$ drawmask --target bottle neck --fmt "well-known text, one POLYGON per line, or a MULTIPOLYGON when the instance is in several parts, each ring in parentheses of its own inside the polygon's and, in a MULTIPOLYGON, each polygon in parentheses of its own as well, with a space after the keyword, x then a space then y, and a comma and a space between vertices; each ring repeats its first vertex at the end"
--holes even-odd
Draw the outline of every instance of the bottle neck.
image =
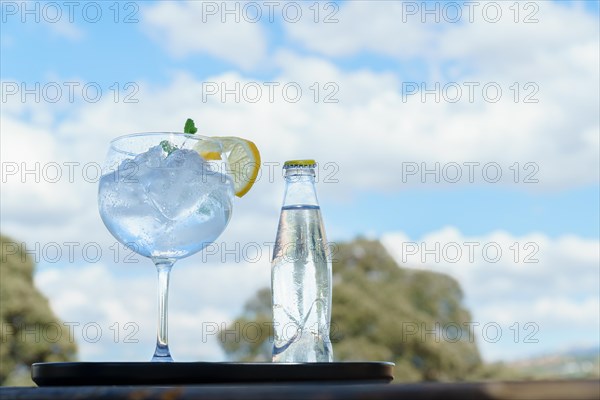
POLYGON ((315 187, 315 173, 313 168, 290 168, 285 171, 285 179, 286 185, 285 194, 283 202, 283 207, 296 206, 318 206, 318 202, 315 187))

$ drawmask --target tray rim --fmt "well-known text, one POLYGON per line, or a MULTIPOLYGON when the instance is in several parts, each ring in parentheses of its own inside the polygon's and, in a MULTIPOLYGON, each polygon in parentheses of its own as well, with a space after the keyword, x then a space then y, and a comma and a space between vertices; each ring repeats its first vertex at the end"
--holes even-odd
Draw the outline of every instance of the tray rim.
POLYGON ((39 386, 127 386, 232 384, 249 384, 318 382, 327 383, 390 383, 393 379, 393 363, 384 361, 361 361, 310 363, 235 362, 211 362, 207 361, 187 362, 127 362, 105 361, 100 362, 85 361, 81 362, 57 362, 35 363, 31 365, 31 378, 39 386), (131 375, 127 376, 125 369, 131 370, 131 375))

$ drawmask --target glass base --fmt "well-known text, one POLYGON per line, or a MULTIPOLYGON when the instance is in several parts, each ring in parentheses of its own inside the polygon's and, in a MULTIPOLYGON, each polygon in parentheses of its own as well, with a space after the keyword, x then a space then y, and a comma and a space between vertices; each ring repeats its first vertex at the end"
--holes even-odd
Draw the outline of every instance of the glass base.
POLYGON ((170 355, 164 356, 156 356, 156 355, 152 357, 151 361, 154 362, 174 362, 174 361, 170 355))
POLYGON ((151 360, 153 362, 172 362, 174 361, 170 354, 170 353, 169 349, 167 345, 162 345, 158 342, 154 354, 151 360))

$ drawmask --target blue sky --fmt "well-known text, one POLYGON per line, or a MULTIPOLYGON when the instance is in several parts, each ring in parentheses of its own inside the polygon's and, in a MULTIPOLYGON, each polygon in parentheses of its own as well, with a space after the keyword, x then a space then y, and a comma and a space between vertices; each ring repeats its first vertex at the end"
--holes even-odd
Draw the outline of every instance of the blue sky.
MULTIPOLYGON (((103 11, 97 22, 88 22, 96 3, 78 2, 71 23, 65 3, 30 2, 33 13, 22 15, 21 2, 3 2, 1 27, 2 133, 2 232, 39 249, 52 242, 97 243, 105 251, 100 261, 90 262, 81 256, 55 261, 41 255, 36 282, 64 321, 89 321, 92 315, 106 330, 114 322, 134 321, 140 325, 140 344, 83 341, 82 359, 123 358, 145 360, 153 339, 153 274, 147 260, 129 266, 112 258, 114 241, 102 226, 95 207, 95 183, 82 179, 81 170, 73 182, 35 182, 31 177, 7 173, 7 167, 59 162, 80 162, 102 162, 109 139, 133 131, 180 130, 185 117, 195 118, 202 133, 243 135, 256 142, 265 162, 282 164, 288 158, 315 157, 323 168, 335 164, 334 182, 319 182, 318 189, 330 241, 347 240, 359 235, 380 238, 400 262, 403 243, 508 243, 536 243, 540 262, 534 266, 511 263, 508 246, 498 264, 479 259, 468 263, 420 262, 420 254, 405 260, 408 267, 430 269, 456 276, 465 291, 467 303, 477 320, 497 320, 507 325, 537 321, 543 340, 535 345, 519 346, 505 340, 496 345, 480 339, 480 349, 487 360, 511 358, 598 343, 599 237, 598 2, 520 2, 517 13, 512 2, 482 2, 470 23, 462 2, 429 2, 438 9, 439 24, 417 9, 422 2, 320 2, 317 23, 314 2, 278 2, 274 20, 269 22, 265 2, 254 2, 264 13, 255 24, 241 11, 249 3, 237 3, 240 21, 219 9, 221 2, 147 2, 98 3, 103 11), (258 86, 264 90, 258 102, 206 94, 207 85, 258 86), (64 88, 57 102, 20 93, 21 88, 35 89, 36 83, 64 88), (299 102, 286 101, 281 88, 290 82, 303 90, 299 102), (80 89, 88 84, 103 90, 97 102, 87 101, 80 89), (453 23, 443 11, 451 3, 459 6, 464 18, 453 23), (291 23, 280 10, 301 5, 303 17, 291 23), (105 279, 111 294, 92 288, 89 279, 105 279), (274 101, 267 100, 265 81, 277 83, 274 101), (498 311, 507 293, 524 293, 498 311), (531 282, 547 282, 548 293, 537 292, 531 282), (478 163, 472 182, 467 177, 467 163, 478 163), (490 101, 489 87, 503 91, 498 101, 490 101), (433 169, 438 162, 440 173, 421 175, 422 168, 433 169), (65 84, 78 84, 71 102, 65 84), (463 177, 453 183, 451 173, 457 165, 463 177), (117 288, 132 288, 134 303, 117 288), (503 16, 492 23, 493 15, 494 7, 500 7, 503 16), (63 15, 54 23, 53 4, 63 15), (324 24, 325 14, 333 12, 335 20, 324 24), (495 169, 503 173, 498 182, 492 182, 495 169), (431 93, 406 89, 422 85, 431 93), (415 166, 421 169, 415 174, 405 174, 415 166), (133 23, 122 22, 130 12, 133 23), (123 101, 128 93, 136 103, 123 101), (495 167, 483 174, 485 164, 495 167)), ((178 263, 173 283, 173 347, 193 359, 219 359, 223 357, 213 341, 194 348, 194 334, 202 320, 228 321, 238 313, 245 299, 269 282, 268 251, 259 262, 219 263, 218 256, 205 260, 198 255, 178 263), (218 282, 239 282, 219 292, 201 282, 202 291, 186 283, 205 274, 218 282), (183 299, 196 294, 195 308, 183 299)), ((283 188, 280 175, 264 175, 250 194, 236 203, 233 219, 219 244, 273 241, 283 188)))
POLYGON ((600 217, 597 205, 599 201, 597 186, 591 185, 570 190, 543 194, 493 188, 471 188, 439 190, 432 188, 412 190, 395 194, 366 194, 358 197, 347 204, 335 205, 325 201, 322 206, 329 209, 329 219, 336 224, 343 225, 354 235, 370 231, 378 235, 396 228, 399 220, 408 227, 404 230, 412 237, 416 238, 430 231, 438 229, 446 225, 453 225, 468 235, 480 235, 495 229, 500 229, 519 235, 534 232, 543 232, 550 237, 556 237, 569 233, 591 239, 598 239, 598 221, 600 217), (361 214, 349 220, 346 216, 356 209, 361 209, 361 214))

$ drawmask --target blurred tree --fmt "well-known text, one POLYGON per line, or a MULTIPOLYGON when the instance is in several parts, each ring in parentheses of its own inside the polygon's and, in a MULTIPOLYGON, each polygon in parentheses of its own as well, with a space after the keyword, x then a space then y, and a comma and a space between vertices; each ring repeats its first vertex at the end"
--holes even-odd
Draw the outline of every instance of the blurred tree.
MULTIPOLYGON (((462 305, 462 292, 457 282, 448 276, 431 272, 400 268, 379 242, 358 239, 350 243, 340 244, 333 257, 333 299, 331 336, 334 347, 334 356, 337 361, 392 361, 396 364, 394 376, 396 381, 438 381, 461 380, 477 377, 488 377, 482 371, 482 364, 473 333, 470 314, 462 305)), ((268 329, 272 316, 269 289, 262 289, 246 304, 243 313, 220 336, 222 347, 231 359, 247 361, 270 361, 272 348, 272 329, 268 329), (254 335, 255 327, 260 327, 259 334, 254 335), (251 328, 246 328, 249 324, 256 324, 251 328)))
POLYGON ((46 298, 38 291, 33 282, 34 265, 22 245, 0 234, 0 385, 32 385, 29 369, 31 364, 37 362, 68 361, 75 358, 77 349, 73 337, 70 337, 68 327, 62 324, 53 313, 46 298))
POLYGON ((269 288, 260 289, 246 304, 242 316, 238 317, 232 325, 228 326, 226 330, 220 330, 219 335, 221 346, 231 359, 242 361, 270 361, 271 357, 273 333, 272 324, 271 293, 269 288))

